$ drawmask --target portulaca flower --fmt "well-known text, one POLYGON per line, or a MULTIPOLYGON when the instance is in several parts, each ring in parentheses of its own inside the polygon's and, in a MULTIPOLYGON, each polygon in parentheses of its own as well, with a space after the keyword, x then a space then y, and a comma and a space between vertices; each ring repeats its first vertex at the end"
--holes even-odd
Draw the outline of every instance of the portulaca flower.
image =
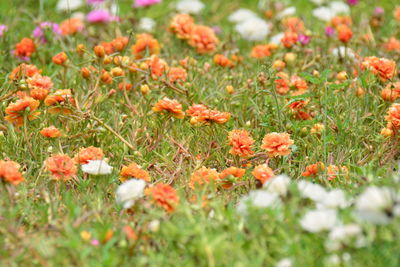
POLYGON ((139 22, 138 28, 143 31, 151 32, 153 31, 156 24, 156 23, 153 19, 146 17, 142 17, 139 22))
POLYGON ((236 25, 235 30, 245 39, 249 41, 260 41, 265 39, 266 37, 270 32, 269 25, 262 19, 255 17, 246 20, 236 25))
POLYGON ((83 172, 94 175, 100 175, 111 174, 113 167, 109 165, 106 161, 102 160, 89 160, 89 163, 80 165, 83 172))
POLYGON ((119 186, 116 192, 116 197, 117 203, 122 204, 125 209, 132 207, 136 200, 142 197, 144 193, 144 189, 146 185, 145 181, 141 179, 130 179, 119 186))
POLYGON ((329 6, 324 7, 324 6, 319 7, 313 10, 313 15, 317 18, 324 21, 329 21, 334 17, 340 14, 348 14, 350 11, 350 7, 346 4, 342 2, 336 1, 329 3, 329 6))
POLYGON ((350 8, 346 3, 338 1, 333 1, 335 2, 331 2, 329 6, 337 15, 342 14, 346 14, 350 13, 350 8))
POLYGON ((56 9, 58 11, 68 11, 77 9, 83 5, 83 0, 59 0, 57 4, 56 9))
POLYGON ((281 196, 286 196, 291 179, 286 175, 279 175, 274 177, 273 177, 263 184, 263 188, 267 191, 271 193, 275 193, 281 196))
POLYGON ((331 53, 336 57, 339 58, 343 58, 347 57, 349 59, 355 59, 355 54, 353 50, 344 46, 339 46, 341 47, 335 48, 333 49, 331 53))
POLYGON ((330 209, 320 209, 316 210, 308 211, 301 220, 300 223, 303 229, 309 232, 315 233, 331 229, 338 224, 338 221, 337 214, 336 210, 330 209))
POLYGON ((382 187, 370 186, 356 199, 355 208, 355 215, 362 220, 371 222, 375 224, 387 224, 395 214, 393 212, 395 208, 395 195, 394 191, 390 188, 386 187, 382 187))
POLYGON ((289 7, 280 12, 276 15, 276 18, 280 19, 284 17, 294 15, 296 12, 296 8, 294 7, 289 7))
POLYGON ((325 196, 318 204, 320 206, 327 208, 333 208, 331 209, 338 208, 344 208, 348 206, 348 202, 346 199, 345 193, 342 190, 338 189, 334 189, 334 190, 327 192, 325 196))
POLYGON ((231 22, 236 23, 240 23, 253 18, 258 18, 256 14, 252 11, 247 9, 238 9, 228 17, 228 20, 231 22))
POLYGON ((281 260, 274 266, 279 267, 292 267, 293 265, 292 260, 288 258, 285 258, 281 260))
POLYGON ((298 183, 298 188, 302 197, 310 199, 317 202, 320 202, 326 197, 327 193, 325 189, 322 186, 303 180, 298 183))
POLYGON ((198 14, 201 12, 205 5, 199 0, 182 0, 176 3, 176 8, 180 13, 193 14, 198 14))
POLYGON ((358 247, 361 242, 359 242, 365 238, 362 235, 362 230, 360 226, 356 224, 346 224, 348 225, 343 225, 334 227, 331 231, 325 244, 325 248, 326 247, 328 251, 336 251, 342 248, 342 247, 351 245, 352 241, 358 247))
POLYGON ((280 200, 278 194, 268 192, 265 190, 253 190, 247 195, 241 198, 237 206, 237 210, 239 214, 244 215, 246 215, 248 206, 259 207, 257 208, 275 207, 279 205, 280 204, 280 200))
POLYGON ((284 37, 284 33, 280 32, 282 33, 279 33, 275 35, 270 38, 270 43, 273 44, 280 45, 281 43, 282 38, 284 37))

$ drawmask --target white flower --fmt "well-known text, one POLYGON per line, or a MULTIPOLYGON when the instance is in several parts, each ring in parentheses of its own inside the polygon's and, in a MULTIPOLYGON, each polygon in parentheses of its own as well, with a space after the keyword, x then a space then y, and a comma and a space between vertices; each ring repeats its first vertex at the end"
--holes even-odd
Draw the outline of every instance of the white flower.
POLYGON ((292 267, 293 265, 292 260, 288 258, 285 258, 281 260, 274 266, 279 267, 292 267))
POLYGON ((280 45, 281 43, 282 38, 284 37, 284 33, 279 33, 275 35, 270 38, 270 43, 273 44, 280 45))
POLYGON ((321 202, 326 196, 327 192, 326 191, 322 186, 306 181, 303 180, 298 183, 298 188, 302 197, 311 199, 312 200, 317 202, 321 202))
POLYGON ((144 180, 140 179, 130 179, 119 186, 116 192, 116 197, 117 203, 122 204, 125 209, 129 208, 133 205, 136 200, 143 196, 145 185, 146 187, 146 183, 144 180))
POLYGON ((319 19, 325 21, 330 21, 334 16, 335 18, 336 13, 330 8, 326 7, 318 7, 312 11, 313 16, 314 16, 319 19))
POLYGON ((368 221, 377 224, 386 224, 391 220, 391 216, 387 213, 393 211, 395 199, 394 191, 387 187, 382 187, 370 186, 356 199, 355 208, 355 213, 357 217, 365 221, 368 221))
POLYGON ((82 21, 85 20, 86 15, 84 14, 86 13, 80 12, 75 12, 71 14, 71 18, 76 18, 82 20, 82 21))
POLYGON ((325 0, 309 0, 312 2, 317 5, 321 5, 325 3, 327 1, 325 0))
POLYGON ((262 208, 271 207, 276 207, 280 202, 279 196, 276 194, 268 192, 264 190, 252 190, 248 195, 241 198, 237 206, 237 209, 238 213, 243 215, 247 214, 247 207, 250 206, 262 208))
POLYGON ((257 16, 253 11, 246 9, 238 9, 228 17, 228 20, 231 22, 236 23, 240 23, 253 18, 257 18, 257 16))
POLYGON ((333 49, 331 53, 336 57, 341 58, 345 58, 345 57, 349 59, 353 59, 355 58, 355 54, 353 50, 344 46, 339 46, 341 47, 335 48, 333 49))
POLYGON ((340 249, 346 245, 350 245, 351 240, 359 240, 363 239, 362 232, 362 230, 360 226, 356 224, 350 224, 346 225, 338 226, 332 229, 329 235, 329 237, 325 244, 325 247, 330 251, 336 251, 340 249))
POLYGON ((308 211, 305 215, 301 220, 300 223, 303 229, 310 232, 315 233, 323 231, 332 229, 338 223, 337 214, 336 210, 328 209, 319 209, 321 210, 316 210, 308 211))
POLYGON ((335 189, 327 193, 323 199, 319 202, 319 206, 320 205, 326 208, 344 208, 348 206, 348 201, 347 203, 346 197, 343 191, 339 189, 335 189))
POLYGON ((269 25, 262 19, 258 18, 254 18, 248 19, 236 25, 235 30, 245 39, 249 41, 260 41, 265 39, 266 37, 270 32, 269 25))
POLYGON ((59 0, 57 4, 56 9, 58 11, 68 11, 77 9, 82 6, 83 2, 82 0, 59 0))
POLYGON ((276 15, 276 18, 280 19, 284 17, 294 15, 296 12, 296 8, 294 7, 289 7, 280 12, 276 15))
POLYGON ((180 13, 195 14, 199 14, 204 7, 205 6, 201 1, 197 0, 181 0, 176 4, 176 8, 180 13))
POLYGON ((271 193, 275 193, 282 196, 286 196, 291 179, 288 176, 284 175, 279 175, 270 179, 266 182, 263 184, 263 188, 265 188, 265 190, 271 193))
POLYGON ((80 165, 83 172, 94 175, 101 175, 110 174, 112 171, 113 167, 109 165, 106 161, 102 160, 89 160, 89 163, 80 165))
POLYGON ((350 11, 350 7, 346 4, 342 2, 338 1, 333 1, 335 2, 331 2, 329 6, 330 6, 331 10, 333 10, 337 15, 340 14, 348 14, 350 11))
POLYGON ((148 32, 152 32, 154 28, 156 23, 153 19, 145 17, 144 17, 140 19, 139 24, 138 26, 140 30, 146 31, 148 32))

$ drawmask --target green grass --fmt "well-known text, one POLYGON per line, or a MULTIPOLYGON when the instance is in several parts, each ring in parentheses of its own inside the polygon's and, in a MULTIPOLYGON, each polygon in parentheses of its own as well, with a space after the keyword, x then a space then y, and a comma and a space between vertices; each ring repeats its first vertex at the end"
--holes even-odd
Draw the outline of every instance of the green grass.
MULTIPOLYGON (((398 191, 400 185, 391 179, 397 172, 398 141, 386 139, 379 134, 386 123, 384 117, 390 104, 382 100, 380 92, 384 85, 373 77, 365 84, 366 95, 358 98, 348 85, 337 90, 324 82, 334 82, 336 73, 344 70, 352 74, 353 62, 336 60, 326 51, 339 45, 338 41, 314 38, 308 47, 314 52, 307 57, 301 47, 293 50, 299 56, 295 63, 284 70, 291 74, 329 70, 327 79, 309 84, 310 105, 315 114, 313 119, 305 121, 294 120, 287 106, 288 96, 277 96, 276 103, 273 92, 274 71, 270 67, 274 59, 282 59, 287 50, 281 48, 267 60, 256 61, 249 56, 253 44, 242 40, 234 31, 226 16, 241 6, 257 11, 257 1, 207 1, 205 11, 195 17, 197 23, 222 27, 220 52, 238 48, 245 61, 233 69, 220 68, 213 64, 211 55, 201 55, 165 30, 172 16, 170 1, 141 10, 131 10, 131 1, 118 1, 121 7, 121 17, 136 20, 143 16, 154 18, 158 22, 154 35, 163 45, 160 56, 173 66, 187 55, 198 61, 189 71, 188 82, 184 87, 190 95, 179 94, 162 83, 140 74, 129 74, 128 78, 135 86, 126 96, 120 91, 108 98, 107 93, 118 86, 118 79, 111 85, 101 85, 101 95, 91 108, 70 116, 49 114, 43 104, 39 109, 42 113, 39 118, 27 123, 28 141, 34 150, 31 156, 21 128, 16 128, 4 120, 5 108, 16 99, 8 97, 1 102, 0 115, 0 159, 10 159, 21 164, 26 181, 15 187, 0 183, 0 266, 11 266, 271 266, 283 258, 291 258, 296 266, 329 266, 327 259, 331 254, 324 249, 327 233, 311 234, 304 231, 299 224, 301 217, 315 205, 300 198, 295 185, 291 185, 291 192, 279 209, 254 209, 245 217, 238 215, 235 208, 239 198, 257 186, 251 172, 254 167, 247 167, 243 185, 230 190, 206 190, 193 192, 188 186, 190 175, 201 166, 222 170, 237 163, 237 159, 229 153, 227 138, 229 130, 247 129, 256 141, 254 146, 257 153, 263 152, 260 147, 263 136, 271 132, 289 132, 296 145, 289 157, 271 159, 268 165, 278 173, 284 173, 297 181, 307 165, 320 161, 349 167, 349 180, 342 177, 329 182, 322 176, 315 181, 329 188, 342 188, 352 197, 370 185, 387 185, 398 191), (173 215, 151 204, 145 199, 138 201, 133 214, 127 213, 115 202, 115 191, 119 184, 119 170, 133 160, 150 172, 154 184, 161 181, 173 185, 182 200, 173 215), (55 153, 76 154, 81 147, 95 146, 102 148, 114 169, 111 176, 87 176, 79 170, 77 182, 65 184, 51 179, 42 162, 55 153), (171 119, 151 111, 152 106, 164 96, 176 99, 187 109, 192 103, 203 103, 212 108, 232 113, 232 117, 226 125, 192 126, 187 119, 171 119), (51 125, 61 129, 65 135, 55 140, 44 139, 38 131, 51 125), (133 145, 131 149, 89 116, 89 112, 100 119, 133 145), (128 224, 141 236, 137 241, 128 240, 122 229, 128 224), (320 138, 308 132, 315 123, 325 123, 325 132, 320 138), (194 203, 189 201, 193 194, 209 196, 208 205, 204 208, 199 201, 194 203), (102 244, 95 246, 81 238, 81 231, 87 231, 102 244), (141 83, 148 83, 152 92, 144 97, 139 89, 141 83), (269 77, 265 86, 258 82, 260 71, 269 77), (150 231, 149 223, 158 220, 160 224, 158 231, 150 231), (302 71, 301 67, 318 55, 316 63, 302 71), (109 229, 114 233, 106 244, 101 242, 109 229), (232 85, 236 92, 230 96, 225 89, 226 85, 232 85), (204 62, 213 65, 208 73, 203 70, 204 62), (126 98, 132 103, 138 114, 129 109, 126 98)), ((125 36, 137 33, 137 26, 125 18, 121 23, 104 26, 89 26, 86 33, 40 45, 31 61, 53 80, 55 89, 73 88, 75 98, 83 104, 96 80, 83 80, 78 69, 93 63, 89 54, 82 58, 75 53, 76 44, 84 43, 89 50, 100 41, 111 41, 119 33, 125 36), (62 51, 68 54, 70 62, 66 84, 62 84, 62 68, 51 63, 51 57, 62 51)), ((7 76, 20 62, 9 53, 23 37, 29 37, 37 22, 47 20, 59 23, 69 15, 54 12, 55 1, 20 0, 0 2, 0 22, 9 26, 9 32, 0 41, 0 98, 17 89, 7 76)), ((337 254, 351 254, 350 261, 340 263, 344 266, 399 266, 399 218, 384 226, 362 225, 369 244, 362 248, 347 247, 337 254)), ((368 31, 363 21, 372 15, 375 0, 361 2, 352 12, 354 37, 349 46, 363 56, 389 57, 399 63, 399 54, 384 52, 380 45, 384 39, 393 35, 399 38, 399 23, 393 20, 394 1, 384 0, 379 3, 387 13, 382 28, 374 32, 377 45, 364 44, 357 38, 368 31)), ((308 29, 321 34, 325 25, 311 16, 312 4, 305 0, 292 1, 308 29)), ((350 208, 340 212, 344 222, 354 222, 350 208)), ((273 34, 281 31, 280 25, 274 21, 273 34)), ((265 163, 266 157, 260 157, 253 165, 265 163)), ((130 48, 122 53, 130 56, 130 48)))

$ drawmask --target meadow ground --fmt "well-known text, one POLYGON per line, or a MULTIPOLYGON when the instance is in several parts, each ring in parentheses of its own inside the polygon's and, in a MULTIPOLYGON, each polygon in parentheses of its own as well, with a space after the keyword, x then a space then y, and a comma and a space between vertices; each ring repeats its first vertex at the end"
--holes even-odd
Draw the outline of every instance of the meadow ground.
POLYGON ((396 9, 396 1, 351 0, 342 2, 301 0, 284 1, 222 0, 183 0, 190 3, 166 0, 146 7, 132 7, 132 1, 69 1, 43 0, 16 0, 0 2, 0 117, 0 266, 346 266, 399 266, 400 236, 400 177, 398 172, 400 113, 400 84, 397 68, 400 56, 400 8, 396 9))

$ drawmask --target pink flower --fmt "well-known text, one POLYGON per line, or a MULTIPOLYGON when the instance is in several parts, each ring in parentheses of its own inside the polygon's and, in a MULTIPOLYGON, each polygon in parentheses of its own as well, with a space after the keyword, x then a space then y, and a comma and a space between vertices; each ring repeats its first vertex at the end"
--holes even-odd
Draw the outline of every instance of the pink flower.
POLYGON ((90 243, 94 246, 98 246, 100 244, 99 240, 95 239, 92 239, 90 243))
POLYGON ((87 4, 91 5, 95 5, 100 4, 104 2, 104 0, 87 0, 87 2, 86 0, 87 4))
POLYGON ((101 9, 97 9, 99 10, 94 10, 87 14, 86 19, 91 23, 106 23, 118 20, 118 17, 111 15, 109 11, 107 10, 101 9))
POLYGON ((2 37, 3 36, 6 31, 7 33, 8 27, 6 25, 2 24, 0 24, 0 37, 2 37))
POLYGON ((301 34, 298 36, 298 41, 303 45, 307 45, 310 41, 311 37, 310 39, 310 36, 305 35, 301 34))
POLYGON ((34 29, 33 33, 33 37, 38 38, 42 44, 47 42, 47 40, 45 37, 45 30, 51 30, 51 31, 55 36, 59 36, 61 35, 61 31, 59 25, 55 23, 47 21, 40 23, 40 25, 34 29))
POLYGON ((144 7, 159 3, 163 0, 135 0, 134 7, 144 7))

